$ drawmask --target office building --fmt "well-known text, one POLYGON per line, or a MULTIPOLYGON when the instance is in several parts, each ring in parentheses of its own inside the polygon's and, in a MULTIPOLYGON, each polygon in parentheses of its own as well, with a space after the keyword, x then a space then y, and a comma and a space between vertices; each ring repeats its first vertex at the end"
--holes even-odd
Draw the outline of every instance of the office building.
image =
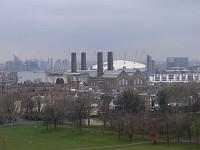
POLYGON ((31 60, 26 60, 26 66, 28 71, 37 70, 38 70, 39 66, 39 61, 35 59, 29 59, 31 60))
POLYGON ((146 59, 147 63, 147 73, 148 75, 153 74, 155 74, 156 70, 155 61, 151 59, 153 58, 149 55, 147 55, 147 61, 146 59))
POLYGON ((54 63, 53 58, 48 58, 48 69, 50 70, 54 68, 54 63))
POLYGON ((168 70, 173 68, 176 67, 184 68, 188 68, 188 60, 189 62, 188 57, 167 57, 167 68, 168 70))

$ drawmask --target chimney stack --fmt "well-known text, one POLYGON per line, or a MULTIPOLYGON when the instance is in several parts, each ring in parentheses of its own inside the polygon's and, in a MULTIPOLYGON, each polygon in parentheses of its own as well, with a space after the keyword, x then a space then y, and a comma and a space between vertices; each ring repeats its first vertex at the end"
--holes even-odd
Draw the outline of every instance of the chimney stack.
POLYGON ((102 52, 98 52, 97 55, 97 77, 99 77, 103 75, 103 53, 102 52))
POLYGON ((73 73, 77 72, 77 66, 76 57, 76 53, 71 53, 71 72, 73 73))
POLYGON ((87 70, 86 63, 86 54, 87 53, 83 52, 81 54, 81 70, 87 70))
POLYGON ((113 70, 113 52, 108 52, 108 66, 107 70, 113 70))

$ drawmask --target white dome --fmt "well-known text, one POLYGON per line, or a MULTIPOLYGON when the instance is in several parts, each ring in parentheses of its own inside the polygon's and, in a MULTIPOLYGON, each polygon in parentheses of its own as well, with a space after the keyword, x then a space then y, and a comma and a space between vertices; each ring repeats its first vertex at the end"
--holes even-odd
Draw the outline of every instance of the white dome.
MULTIPOLYGON (((140 69, 145 68, 146 65, 136 62, 130 61, 125 61, 124 63, 124 60, 114 60, 113 63, 114 70, 119 70, 124 68, 125 67, 127 69, 140 69)), ((104 62, 103 65, 104 70, 108 69, 107 68, 107 62, 104 62)), ((93 65, 95 66, 92 66, 92 69, 97 69, 97 65, 93 65)))

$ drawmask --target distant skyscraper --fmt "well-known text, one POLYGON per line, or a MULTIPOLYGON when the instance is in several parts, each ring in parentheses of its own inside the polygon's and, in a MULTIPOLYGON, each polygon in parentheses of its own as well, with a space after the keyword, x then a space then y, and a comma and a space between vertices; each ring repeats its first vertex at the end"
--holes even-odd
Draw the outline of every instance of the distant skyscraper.
POLYGON ((50 69, 50 70, 54 68, 54 63, 53 58, 48 58, 48 69, 50 69))
POLYGON ((149 55, 147 55, 147 61, 146 59, 147 63, 147 71, 148 75, 153 74, 155 74, 156 70, 155 61, 151 59, 153 58, 149 55))
POLYGON ((66 70, 67 69, 68 61, 69 60, 66 59, 62 60, 63 71, 64 70, 66 70))
POLYGON ((8 72, 12 72, 14 69, 14 61, 6 61, 4 68, 4 70, 8 72))
POLYGON ((188 68, 188 61, 189 63, 188 57, 167 57, 167 69, 169 69, 175 67, 181 67, 188 68))
POLYGON ((14 66, 12 71, 21 71, 22 69, 22 61, 20 60, 19 59, 16 55, 15 53, 14 55, 14 66))
POLYGON ((28 71, 37 70, 38 70, 39 66, 39 61, 35 59, 29 59, 31 60, 26 60, 26 64, 27 68, 28 71))
POLYGON ((56 70, 62 70, 62 60, 61 59, 57 59, 55 62, 54 67, 56 70))
POLYGON ((15 53, 14 55, 14 61, 19 61, 19 59, 16 55, 15 53))

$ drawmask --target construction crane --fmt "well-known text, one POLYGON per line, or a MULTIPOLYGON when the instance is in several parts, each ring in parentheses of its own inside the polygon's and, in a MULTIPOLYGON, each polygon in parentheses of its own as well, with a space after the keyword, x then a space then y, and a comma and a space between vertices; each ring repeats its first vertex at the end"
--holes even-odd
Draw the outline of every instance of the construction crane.
POLYGON ((137 51, 136 49, 134 60, 133 59, 134 63, 134 65, 137 60, 137 51))
POLYGON ((143 60, 144 54, 144 49, 141 54, 140 58, 139 62, 140 60, 140 64, 143 60))
POLYGON ((124 58, 124 64, 123 68, 126 68, 126 51, 125 49, 124 58))

